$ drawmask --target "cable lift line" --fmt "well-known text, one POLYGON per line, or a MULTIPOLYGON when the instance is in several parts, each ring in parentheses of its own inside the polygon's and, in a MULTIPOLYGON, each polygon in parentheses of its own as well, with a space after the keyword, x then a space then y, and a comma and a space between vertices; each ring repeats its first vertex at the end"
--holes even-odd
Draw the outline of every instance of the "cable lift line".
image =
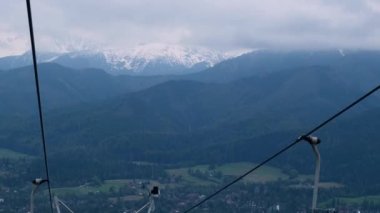
POLYGON ((134 212, 137 213, 139 213, 143 211, 144 209, 148 207, 148 209, 147 213, 150 213, 154 211, 155 209, 154 199, 151 197, 150 196, 148 203, 147 203, 142 207, 138 210, 134 212))
POLYGON ((39 115, 39 119, 41 135, 43 148, 44 158, 45 170, 46 176, 46 180, 48 187, 50 206, 51 212, 53 213, 53 206, 51 188, 49 175, 48 162, 47 156, 46 145, 44 126, 42 108, 40 91, 39 82, 38 71, 36 55, 35 44, 33 27, 32 14, 30 0, 26 0, 27 11, 28 15, 28 21, 30 36, 32 55, 35 80, 35 84, 37 96, 38 107, 39 115))
POLYGON ((329 123, 337 118, 350 109, 376 92, 380 89, 380 85, 379 85, 374 88, 356 100, 327 119, 315 127, 305 134, 304 134, 296 139, 288 145, 283 148, 271 156, 243 174, 224 186, 219 189, 202 200, 184 211, 183 213, 185 213, 190 212, 209 200, 220 193, 241 180, 253 172, 258 169, 272 160, 276 158, 280 155, 293 147, 301 141, 308 137, 313 137, 309 135, 311 135, 329 123))
POLYGON ((54 196, 54 203, 57 213, 61 213, 60 206, 61 205, 67 209, 70 213, 74 213, 74 211, 67 206, 69 205, 67 205, 61 200, 56 196, 54 196))

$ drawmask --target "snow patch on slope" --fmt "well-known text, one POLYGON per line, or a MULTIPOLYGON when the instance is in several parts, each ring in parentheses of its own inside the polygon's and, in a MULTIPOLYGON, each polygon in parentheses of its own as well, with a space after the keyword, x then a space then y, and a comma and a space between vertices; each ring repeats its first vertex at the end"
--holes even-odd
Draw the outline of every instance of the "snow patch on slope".
MULTIPOLYGON (((156 43, 138 45, 134 48, 119 50, 111 49, 105 50, 97 48, 85 48, 81 50, 69 51, 64 51, 57 53, 38 53, 37 59, 39 63, 44 62, 51 62, 78 69, 87 68, 96 68, 103 69, 112 74, 132 74, 143 75, 177 74, 195 72, 211 67, 220 62, 252 51, 248 49, 237 50, 226 52, 217 51, 202 47, 188 47, 176 45, 171 45, 156 43)), ((31 52, 29 51, 22 55, 11 57, 16 62, 13 64, 24 65, 31 64, 31 52)), ((66 50, 70 48, 62 48, 66 50)))
POLYGON ((110 50, 104 51, 105 56, 108 63, 113 64, 117 68, 123 67, 128 70, 132 70, 135 72, 140 72, 150 63, 159 61, 159 62, 174 66, 177 65, 181 65, 187 68, 190 68, 199 63, 206 63, 208 68, 224 60, 249 52, 248 50, 224 53, 201 47, 187 47, 176 45, 168 45, 155 43, 153 44, 148 44, 140 45, 134 48, 125 50, 110 50))

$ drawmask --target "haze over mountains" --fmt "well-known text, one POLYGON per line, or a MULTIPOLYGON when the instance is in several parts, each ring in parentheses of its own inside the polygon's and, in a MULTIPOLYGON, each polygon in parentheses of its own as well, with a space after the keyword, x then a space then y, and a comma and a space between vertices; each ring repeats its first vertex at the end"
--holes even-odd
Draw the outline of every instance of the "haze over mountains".
MULTIPOLYGON (((379 83, 380 51, 344 51, 315 51, 281 52, 259 51, 221 62, 210 68, 200 72, 184 75, 146 76, 114 76, 102 70, 96 69, 73 69, 52 63, 40 64, 41 87, 47 122, 47 135, 51 143, 52 162, 64 160, 53 156, 79 156, 85 155, 91 158, 114 158, 122 161, 187 162, 200 163, 211 162, 258 161, 274 150, 332 114, 379 83)), ((327 167, 326 177, 339 181, 354 182, 355 178, 349 178, 349 171, 344 169, 344 161, 348 159, 348 154, 357 151, 357 157, 351 161, 358 164, 369 160, 380 163, 380 158, 373 155, 367 155, 368 150, 378 150, 378 144, 370 140, 364 140, 363 135, 368 134, 368 138, 379 138, 379 132, 374 130, 378 124, 375 118, 380 108, 380 96, 375 95, 321 133, 325 140, 321 146, 331 164, 327 167), (335 175, 334 170, 346 175, 343 179, 335 175), (344 143, 348 148, 342 155, 340 148, 344 143), (358 125, 363 122, 367 125, 358 125)), ((33 77, 31 67, 25 67, 0 72, 1 97, 0 104, 2 146, 15 151, 34 154, 39 150, 38 133, 31 115, 36 114, 33 77)), ((288 165, 298 165, 307 171, 308 166, 300 158, 303 152, 299 152, 278 165, 282 167, 288 165)), ((362 167, 358 172, 380 174, 374 167, 368 168, 362 167)), ((70 171, 69 159, 61 169, 70 171)), ((374 182, 373 176, 368 176, 366 180, 374 182)))
MULTIPOLYGON (((235 58, 223 61, 212 67, 199 72, 182 75, 134 76, 126 75, 114 76, 104 70, 91 68, 82 68, 84 64, 71 63, 71 68, 51 62, 40 65, 42 90, 46 101, 47 109, 97 101, 121 95, 126 93, 139 91, 170 80, 188 80, 206 83, 227 83, 246 78, 257 77, 264 78, 270 75, 284 78, 282 83, 291 82, 296 85, 301 85, 305 87, 316 80, 313 72, 307 72, 307 70, 320 70, 329 75, 329 80, 335 83, 337 87, 344 86, 362 91, 376 84, 378 75, 376 69, 379 65, 380 52, 374 51, 345 51, 347 52, 337 51, 309 51, 287 52, 258 51, 235 58), (297 70, 306 79, 292 80, 292 76, 297 70)), ((1 101, 3 111, 9 104, 8 108, 13 109, 24 108, 24 104, 12 107, 14 102, 33 99, 34 88, 32 69, 27 66, 9 70, 5 65, 1 72, 2 98, 13 101, 1 101)), ((26 61, 27 54, 21 57, 13 57, 15 61, 26 61)), ((252 84, 247 88, 253 91, 256 84, 252 84)), ((271 85, 271 82, 264 81, 262 86, 271 85)), ((9 58, 3 58, 3 62, 10 61, 9 58)))

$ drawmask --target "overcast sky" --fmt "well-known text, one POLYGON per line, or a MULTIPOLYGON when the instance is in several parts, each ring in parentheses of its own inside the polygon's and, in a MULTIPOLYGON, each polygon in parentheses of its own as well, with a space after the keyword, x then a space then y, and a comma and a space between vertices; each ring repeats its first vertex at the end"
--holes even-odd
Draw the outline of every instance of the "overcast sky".
MULTIPOLYGON (((118 49, 132 48, 137 45, 151 43, 163 43, 190 46, 200 46, 220 50, 231 50, 244 48, 295 49, 329 49, 333 48, 350 49, 380 49, 380 0, 374 0, 198 0, 32 0, 37 50, 54 51, 92 47, 118 49)), ((0 56, 21 53, 29 49, 28 33, 25 0, 0 0, 0 56)))

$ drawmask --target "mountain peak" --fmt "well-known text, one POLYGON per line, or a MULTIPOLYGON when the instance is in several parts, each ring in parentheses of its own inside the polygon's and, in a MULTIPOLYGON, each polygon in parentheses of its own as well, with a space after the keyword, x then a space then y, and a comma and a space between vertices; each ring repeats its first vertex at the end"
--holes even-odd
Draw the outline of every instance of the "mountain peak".
MULTIPOLYGON (((239 56, 250 51, 246 49, 227 52, 217 51, 202 47, 194 47, 157 43, 151 43, 147 44, 141 44, 133 48, 119 50, 111 49, 102 50, 97 48, 78 50, 69 52, 53 53, 39 53, 37 58, 39 62, 48 62, 57 63, 68 67, 80 69, 87 68, 100 68, 112 74, 152 75, 173 74, 183 74, 197 72, 209 68, 222 61, 239 56)), ((31 57, 30 50, 22 55, 9 57, 5 60, 0 58, 0 63, 8 64, 10 67, 4 66, 8 69, 16 68, 14 66, 23 66, 31 64, 31 57)))
POLYGON ((214 66, 215 64, 227 59, 241 55, 246 52, 237 51, 233 54, 228 54, 218 51, 212 50, 202 47, 189 47, 177 45, 170 45, 158 43, 152 43, 148 44, 142 44, 135 47, 134 48, 121 51, 110 50, 104 52, 108 62, 115 65, 123 64, 125 69, 132 70, 136 73, 142 72, 150 63, 156 63, 165 64, 171 66, 181 66, 186 69, 189 69, 198 64, 203 64, 206 68, 214 66))

